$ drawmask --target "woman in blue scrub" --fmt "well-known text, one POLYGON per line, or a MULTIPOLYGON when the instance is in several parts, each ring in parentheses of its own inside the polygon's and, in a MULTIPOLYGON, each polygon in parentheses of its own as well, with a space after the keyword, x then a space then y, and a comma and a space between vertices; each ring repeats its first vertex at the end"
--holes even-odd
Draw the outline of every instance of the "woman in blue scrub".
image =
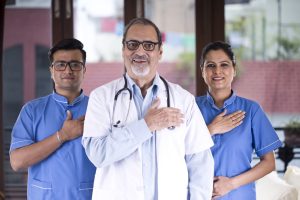
POLYGON ((235 57, 230 45, 226 43, 217 41, 209 44, 202 50, 201 63, 202 76, 208 87, 208 91, 206 95, 197 97, 196 101, 208 126, 215 145, 211 148, 215 163, 213 199, 224 200, 256 200, 255 185, 255 181, 269 173, 275 169, 275 160, 273 151, 282 145, 282 144, 272 126, 266 115, 258 103, 238 96, 232 90, 232 81, 236 74, 236 62, 235 57), (252 156, 253 150, 261 160, 255 166, 251 167, 252 156))

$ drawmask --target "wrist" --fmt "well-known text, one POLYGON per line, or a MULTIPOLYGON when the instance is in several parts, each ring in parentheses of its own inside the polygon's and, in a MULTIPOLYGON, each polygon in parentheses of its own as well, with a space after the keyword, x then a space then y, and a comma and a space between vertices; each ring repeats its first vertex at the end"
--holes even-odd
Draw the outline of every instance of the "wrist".
POLYGON ((230 178, 231 191, 232 190, 233 190, 239 187, 237 181, 235 177, 234 177, 230 178))
POLYGON ((209 131, 211 136, 213 136, 215 134, 212 126, 208 125, 207 127, 209 131))
POLYGON ((59 130, 56 132, 57 138, 57 140, 62 144, 67 141, 67 139, 66 135, 63 130, 59 130))
POLYGON ((56 137, 59 143, 62 144, 63 144, 63 139, 62 141, 61 135, 59 131, 56 132, 56 137))

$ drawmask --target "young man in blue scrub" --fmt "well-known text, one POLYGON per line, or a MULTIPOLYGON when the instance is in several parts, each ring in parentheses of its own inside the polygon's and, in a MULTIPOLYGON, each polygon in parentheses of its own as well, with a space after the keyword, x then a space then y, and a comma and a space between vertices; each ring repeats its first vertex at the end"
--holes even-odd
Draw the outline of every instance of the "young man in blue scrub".
POLYGON ((215 163, 213 199, 224 200, 256 200, 255 185, 254 181, 264 176, 275 169, 275 160, 273 151, 282 145, 282 144, 267 117, 260 106, 256 102, 237 96, 232 90, 231 84, 236 74, 236 60, 233 52, 229 44, 222 42, 209 43, 202 51, 201 64, 202 75, 208 87, 207 95, 198 97, 197 96, 196 101, 202 113, 214 141, 214 146, 211 148, 215 163), (261 161, 253 167, 251 167, 252 155, 253 149, 261 161))
POLYGON ((81 86, 86 70, 85 65, 86 57, 86 53, 81 42, 75 39, 64 39, 52 47, 49 52, 49 57, 51 64, 49 68, 54 85, 54 90, 52 94, 31 101, 24 105, 14 126, 12 132, 12 139, 10 149, 10 160, 12 168, 16 171, 28 168, 27 200, 90 200, 92 193, 95 168, 87 157, 81 144, 81 137, 83 133, 83 125, 88 101, 88 97, 84 95, 81 86))

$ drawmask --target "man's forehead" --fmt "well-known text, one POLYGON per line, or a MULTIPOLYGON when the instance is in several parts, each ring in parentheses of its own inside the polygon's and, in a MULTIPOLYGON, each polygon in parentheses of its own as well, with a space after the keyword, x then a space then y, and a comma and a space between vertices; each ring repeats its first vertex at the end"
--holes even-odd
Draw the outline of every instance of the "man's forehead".
POLYGON ((134 39, 132 38, 136 37, 148 39, 157 39, 157 35, 154 27, 150 25, 138 24, 133 24, 128 30, 126 38, 130 39, 134 39))
POLYGON ((80 50, 76 49, 70 49, 66 50, 57 50, 53 55, 53 57, 54 61, 55 59, 66 58, 71 57, 82 58, 82 54, 80 50))
POLYGON ((66 54, 81 54, 81 51, 78 49, 59 49, 61 50, 56 50, 58 51, 54 52, 53 56, 57 55, 66 54))

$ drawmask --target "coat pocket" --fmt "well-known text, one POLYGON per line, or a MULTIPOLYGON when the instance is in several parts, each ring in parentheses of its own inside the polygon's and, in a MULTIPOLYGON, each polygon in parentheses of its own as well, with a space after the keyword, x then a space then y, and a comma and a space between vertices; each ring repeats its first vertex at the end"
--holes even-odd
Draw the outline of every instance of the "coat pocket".
POLYGON ((52 196, 52 184, 48 182, 38 181, 40 180, 33 179, 30 183, 30 185, 28 193, 29 200, 38 199, 49 200, 53 199, 52 196))
POLYGON ((93 186, 93 182, 82 182, 81 184, 80 182, 79 191, 79 196, 80 198, 78 199, 82 200, 81 199, 83 200, 88 199, 92 199, 93 186))

